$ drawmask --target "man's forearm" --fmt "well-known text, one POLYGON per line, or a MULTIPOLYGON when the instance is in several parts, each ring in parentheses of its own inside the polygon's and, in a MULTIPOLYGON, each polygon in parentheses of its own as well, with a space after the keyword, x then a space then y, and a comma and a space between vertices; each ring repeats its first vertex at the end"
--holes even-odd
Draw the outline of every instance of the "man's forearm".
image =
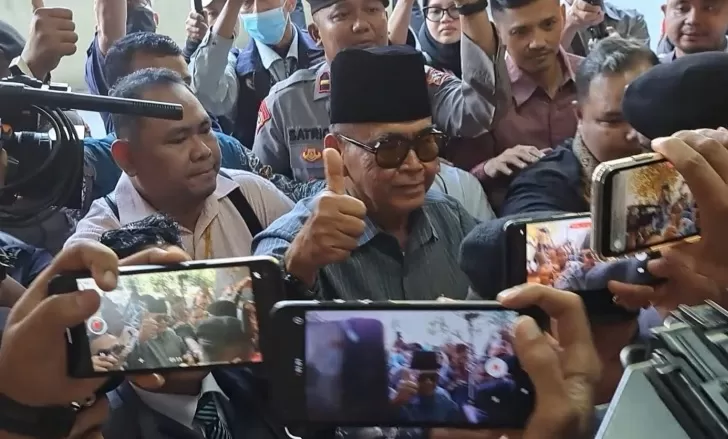
POLYGON ((95 0, 94 6, 96 19, 97 34, 99 48, 105 57, 108 50, 115 42, 126 34, 127 4, 125 1, 113 0, 95 0))
POLYGON ((213 28, 213 33, 227 39, 233 39, 235 35, 235 31, 239 18, 240 11, 242 3, 240 0, 227 0, 227 1, 221 12, 220 17, 216 21, 213 28))
MULTIPOLYGON (((479 46, 489 57, 494 57, 497 52, 497 39, 495 30, 485 9, 484 11, 467 16, 461 15, 460 20, 463 33, 479 46)), ((457 2, 461 5, 474 1, 472 0, 457 2)))
POLYGON ((228 59, 233 45, 233 38, 227 38, 214 34, 208 34, 190 60, 189 68, 192 79, 192 84, 197 96, 207 111, 216 116, 228 116, 232 111, 237 100, 238 90, 238 80, 233 69, 228 69, 230 63, 235 61, 228 59))
POLYGON ((418 0, 404 0, 397 2, 388 21, 389 41, 393 44, 397 44, 401 45, 406 44, 407 36, 411 21, 412 9, 412 4, 418 0))

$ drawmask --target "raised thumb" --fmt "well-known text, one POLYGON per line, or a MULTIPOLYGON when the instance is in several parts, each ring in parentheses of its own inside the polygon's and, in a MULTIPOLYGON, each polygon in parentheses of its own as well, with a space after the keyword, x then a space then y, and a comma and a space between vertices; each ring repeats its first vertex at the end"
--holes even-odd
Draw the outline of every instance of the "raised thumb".
POLYGON ((100 294, 93 290, 87 290, 61 294, 52 296, 43 301, 24 319, 24 323, 29 326, 34 326, 33 331, 43 337, 43 334, 52 331, 57 331, 72 327, 81 324, 98 310, 100 305, 100 294))
POLYGON ((41 8, 43 8, 45 7, 44 2, 44 0, 31 0, 32 10, 34 13, 37 9, 41 8))
POLYGON ((344 164, 341 155, 336 149, 330 148, 325 148, 323 152, 323 156, 325 172, 325 177, 328 190, 336 194, 343 195, 346 193, 344 164))

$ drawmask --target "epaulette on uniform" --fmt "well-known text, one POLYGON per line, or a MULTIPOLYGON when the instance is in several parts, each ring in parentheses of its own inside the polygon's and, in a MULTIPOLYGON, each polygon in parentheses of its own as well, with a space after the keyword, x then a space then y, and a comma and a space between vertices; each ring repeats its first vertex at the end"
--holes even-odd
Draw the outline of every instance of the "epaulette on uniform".
POLYGON ((315 81, 317 76, 319 65, 315 65, 307 69, 298 70, 287 78, 274 84, 269 91, 269 96, 279 93, 285 89, 296 85, 296 84, 315 81))

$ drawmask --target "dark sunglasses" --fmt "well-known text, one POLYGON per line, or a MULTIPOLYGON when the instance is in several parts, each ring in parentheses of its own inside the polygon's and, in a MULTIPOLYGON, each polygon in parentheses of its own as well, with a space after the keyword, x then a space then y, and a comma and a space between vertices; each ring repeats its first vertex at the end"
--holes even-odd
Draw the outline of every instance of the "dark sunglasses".
POLYGON ((459 19, 460 13, 457 6, 453 5, 445 9, 438 7, 427 7, 423 9, 425 16, 428 21, 437 22, 441 21, 444 15, 447 14, 451 18, 455 20, 459 19))
POLYGON ((335 135, 341 139, 365 150, 375 155, 375 159, 378 166, 385 169, 392 169, 399 168, 405 160, 410 150, 413 150, 418 158, 422 162, 431 162, 437 159, 440 151, 443 147, 448 137, 437 130, 432 130, 421 133, 411 138, 394 135, 370 145, 340 134, 335 135))

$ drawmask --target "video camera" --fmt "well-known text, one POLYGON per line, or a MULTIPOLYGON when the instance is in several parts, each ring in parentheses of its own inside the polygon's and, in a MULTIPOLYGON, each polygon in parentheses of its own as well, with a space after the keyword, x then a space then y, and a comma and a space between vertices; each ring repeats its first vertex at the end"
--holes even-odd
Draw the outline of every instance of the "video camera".
POLYGON ((8 160, 4 181, 0 183, 0 227, 20 227, 42 221, 60 207, 80 209, 84 205, 82 198, 84 179, 84 156, 83 139, 63 110, 81 110, 125 114, 166 119, 178 120, 182 119, 182 106, 149 101, 98 96, 70 92, 70 88, 64 84, 47 84, 26 76, 14 76, 0 80, 0 150, 5 150, 8 160))
POLYGON ((703 304, 691 307, 681 306, 666 321, 666 325, 652 330, 654 338, 647 349, 629 348, 622 352, 623 363, 629 363, 596 437, 600 439, 656 438, 665 439, 715 439, 728 437, 728 310, 710 300, 703 304))

